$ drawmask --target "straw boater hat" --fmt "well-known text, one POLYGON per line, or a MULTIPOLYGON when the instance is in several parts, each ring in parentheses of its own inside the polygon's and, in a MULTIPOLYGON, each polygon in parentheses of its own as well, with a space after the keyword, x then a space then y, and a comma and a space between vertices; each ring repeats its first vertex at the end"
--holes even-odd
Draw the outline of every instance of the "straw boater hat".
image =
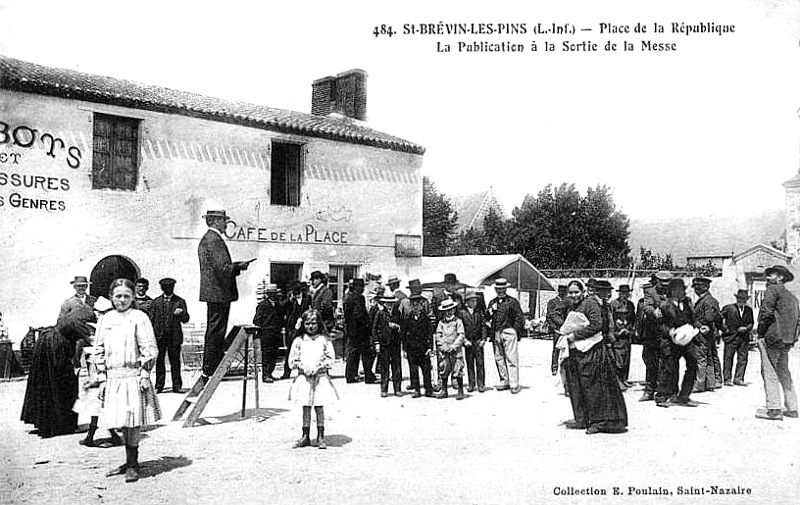
POLYGON ((495 289, 500 288, 508 288, 509 286, 508 280, 504 278, 496 278, 493 286, 495 289))
POLYGON ((451 299, 447 298, 448 299, 443 300, 438 308, 439 311, 446 311, 450 310, 455 309, 458 307, 458 303, 451 299))
POLYGON ((658 271, 654 276, 657 280, 667 282, 672 280, 674 276, 671 272, 667 271, 658 271))
POLYGON ((398 283, 399 285, 399 279, 396 275, 392 275, 390 276, 389 276, 386 282, 387 286, 389 284, 398 283))
POLYGON ((277 293, 280 291, 277 286, 276 284, 270 283, 265 286, 264 291, 265 294, 273 293, 277 293))
POLYGON ((765 270, 765 275, 769 275, 775 273, 782 276, 785 283, 791 282, 794 278, 794 276, 785 266, 781 265, 776 265, 765 270))
POLYGON ((464 301, 466 301, 472 299, 478 299, 479 297, 476 291, 472 290, 468 291, 464 297, 464 301))
POLYGON ((205 214, 200 217, 204 218, 223 218, 226 222, 230 220, 225 210, 207 210, 205 214))
POLYGON ((388 295, 390 296, 381 296, 378 300, 382 303, 394 303, 398 301, 397 298, 392 295, 388 295))
POLYGON ((70 281, 70 284, 86 284, 86 285, 90 284, 86 276, 75 276, 74 280, 70 281))

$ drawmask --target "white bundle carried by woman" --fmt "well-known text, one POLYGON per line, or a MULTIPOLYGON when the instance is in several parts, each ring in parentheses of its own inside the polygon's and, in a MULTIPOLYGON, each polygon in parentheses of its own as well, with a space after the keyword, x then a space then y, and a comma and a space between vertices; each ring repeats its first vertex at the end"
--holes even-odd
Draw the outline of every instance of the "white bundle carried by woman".
POLYGON ((673 328, 669 330, 669 334, 672 340, 676 345, 685 346, 689 344, 698 333, 699 329, 689 324, 685 324, 677 328, 673 328))
POLYGON ((561 360, 566 359, 569 355, 569 343, 567 340, 566 336, 580 330, 584 329, 589 326, 590 323, 584 314, 579 312, 570 312, 559 330, 560 335, 559 340, 555 346, 562 351, 560 356, 561 360))

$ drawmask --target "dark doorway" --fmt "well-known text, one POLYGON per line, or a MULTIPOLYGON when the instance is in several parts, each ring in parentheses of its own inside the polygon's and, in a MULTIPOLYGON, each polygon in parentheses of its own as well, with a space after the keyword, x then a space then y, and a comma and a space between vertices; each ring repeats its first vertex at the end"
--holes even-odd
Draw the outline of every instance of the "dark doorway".
POLYGON ((279 289, 286 295, 292 282, 300 280, 303 263, 280 263, 270 262, 270 282, 276 284, 279 289))
POLYGON ((135 282, 139 275, 139 270, 133 262, 122 256, 115 255, 106 257, 96 264, 91 273, 90 281, 91 283, 89 293, 94 296, 102 296, 108 298, 108 291, 109 287, 114 280, 118 278, 125 278, 135 282))

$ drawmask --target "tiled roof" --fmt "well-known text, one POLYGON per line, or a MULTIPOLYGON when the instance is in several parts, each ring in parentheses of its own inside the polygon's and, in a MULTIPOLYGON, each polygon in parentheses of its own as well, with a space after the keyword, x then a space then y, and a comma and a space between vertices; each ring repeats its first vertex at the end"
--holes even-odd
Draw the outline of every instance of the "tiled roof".
POLYGON ((421 155, 426 151, 422 146, 372 129, 345 118, 318 116, 242 102, 232 101, 125 80, 39 65, 0 55, 0 88, 98 103, 176 114, 282 132, 372 146, 421 155))
POLYGON ((452 209, 457 212, 457 225, 455 233, 465 232, 471 228, 479 231, 483 229, 483 219, 491 206, 502 216, 505 217, 505 212, 502 206, 497 200, 491 187, 488 191, 467 195, 462 195, 449 197, 452 209))

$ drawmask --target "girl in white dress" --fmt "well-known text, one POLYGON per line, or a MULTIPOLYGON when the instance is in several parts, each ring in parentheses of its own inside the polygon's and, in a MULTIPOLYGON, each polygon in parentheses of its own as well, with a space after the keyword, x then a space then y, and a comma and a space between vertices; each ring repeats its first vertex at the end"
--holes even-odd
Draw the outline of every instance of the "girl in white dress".
POLYGON ((290 389, 289 399, 303 404, 303 416, 302 437, 294 444, 294 448, 310 446, 310 437, 311 406, 315 410, 317 425, 317 445, 319 449, 327 449, 324 437, 324 416, 323 405, 339 398, 328 374, 334 360, 334 348, 329 340, 320 312, 312 309, 303 313, 301 320, 303 334, 297 337, 293 342, 289 357, 289 362, 292 369, 298 371, 290 389))
POLYGON ((126 482, 138 481, 138 449, 141 427, 155 422, 161 418, 160 408, 152 385, 149 379, 158 351, 151 323, 146 313, 133 308, 134 286, 129 279, 117 279, 111 283, 110 296, 115 310, 108 312, 98 321, 95 339, 95 357, 103 402, 98 425, 107 428, 121 428, 126 448, 126 463, 108 475, 125 474, 126 482))

